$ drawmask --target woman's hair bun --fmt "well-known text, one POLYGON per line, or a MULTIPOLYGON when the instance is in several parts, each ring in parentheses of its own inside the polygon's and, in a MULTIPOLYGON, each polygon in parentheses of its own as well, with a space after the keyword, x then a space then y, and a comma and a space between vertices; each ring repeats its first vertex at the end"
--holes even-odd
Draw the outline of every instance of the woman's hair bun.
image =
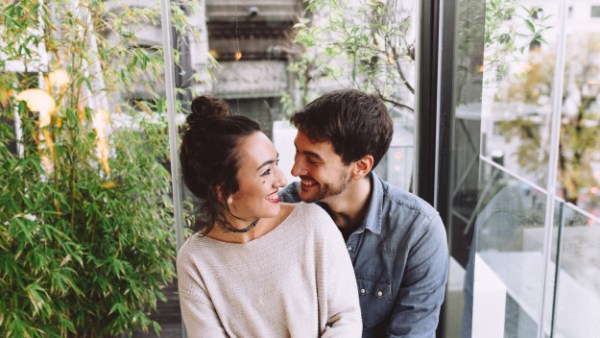
POLYGON ((203 124, 209 119, 212 119, 230 115, 230 108, 224 100, 215 97, 207 96, 201 96, 194 98, 191 104, 191 113, 186 119, 191 128, 198 123, 203 124))

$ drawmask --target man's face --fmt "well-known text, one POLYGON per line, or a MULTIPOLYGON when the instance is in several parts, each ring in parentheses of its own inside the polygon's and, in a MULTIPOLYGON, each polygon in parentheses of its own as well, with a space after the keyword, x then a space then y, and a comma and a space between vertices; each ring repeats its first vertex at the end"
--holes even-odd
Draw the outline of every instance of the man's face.
POLYGON ((292 175, 300 178, 301 180, 299 195, 302 201, 309 203, 319 201, 336 196, 344 192, 351 180, 350 175, 350 166, 344 165, 341 158, 334 150, 331 142, 316 142, 311 140, 303 133, 299 131, 294 141, 296 150, 294 166, 291 171, 292 175))

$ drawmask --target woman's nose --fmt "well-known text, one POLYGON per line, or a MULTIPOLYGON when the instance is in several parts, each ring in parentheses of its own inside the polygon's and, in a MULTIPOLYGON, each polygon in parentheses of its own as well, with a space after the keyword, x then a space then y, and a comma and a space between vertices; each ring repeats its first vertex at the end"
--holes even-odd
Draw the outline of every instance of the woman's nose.
POLYGON ((276 183, 278 187, 285 187, 287 184, 287 180, 281 169, 277 168, 277 178, 276 183))

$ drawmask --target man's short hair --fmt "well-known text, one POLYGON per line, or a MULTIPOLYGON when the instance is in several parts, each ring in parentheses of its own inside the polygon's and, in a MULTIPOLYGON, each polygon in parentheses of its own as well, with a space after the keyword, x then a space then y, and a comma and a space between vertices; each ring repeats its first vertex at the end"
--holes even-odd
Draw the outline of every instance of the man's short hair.
POLYGON ((373 169, 377 165, 388 149, 393 135, 393 123, 386 107, 379 96, 352 89, 343 89, 334 91, 323 95, 310 103, 302 110, 294 114, 290 119, 293 125, 310 139, 317 142, 331 142, 335 152, 341 156, 343 163, 347 165, 354 161, 361 159, 364 155, 372 155, 374 159, 373 169))

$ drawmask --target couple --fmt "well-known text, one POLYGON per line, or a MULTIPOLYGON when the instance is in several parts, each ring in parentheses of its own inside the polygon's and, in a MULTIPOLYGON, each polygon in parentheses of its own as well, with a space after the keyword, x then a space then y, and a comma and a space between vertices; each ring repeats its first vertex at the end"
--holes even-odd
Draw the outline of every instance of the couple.
POLYGON ((184 183, 202 202, 202 216, 195 225, 197 233, 188 239, 178 254, 177 269, 182 314, 189 337, 434 337, 444 296, 448 264, 446 234, 438 213, 424 201, 381 180, 372 170, 388 150, 393 132, 392 120, 379 97, 354 90, 339 90, 321 96, 291 118, 298 131, 295 141, 296 153, 292 174, 301 180, 286 186, 286 179, 277 165, 278 153, 256 122, 242 116, 233 116, 223 100, 203 96, 194 100, 180 151, 184 183), (291 204, 281 202, 307 202, 291 204))

